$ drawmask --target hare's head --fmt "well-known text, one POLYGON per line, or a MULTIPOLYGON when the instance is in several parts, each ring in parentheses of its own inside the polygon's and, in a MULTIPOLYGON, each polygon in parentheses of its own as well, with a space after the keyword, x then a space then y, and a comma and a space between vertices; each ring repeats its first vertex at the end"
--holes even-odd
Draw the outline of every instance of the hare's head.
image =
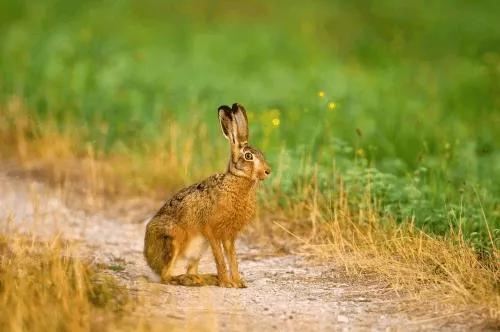
POLYGON ((244 177, 253 180, 263 180, 271 173, 271 169, 266 161, 262 152, 248 145, 248 136, 249 136, 247 115, 243 106, 236 103, 231 107, 224 105, 219 107, 218 112, 222 131, 225 137, 229 140, 231 148, 231 157, 229 162, 228 171, 234 175, 244 177))

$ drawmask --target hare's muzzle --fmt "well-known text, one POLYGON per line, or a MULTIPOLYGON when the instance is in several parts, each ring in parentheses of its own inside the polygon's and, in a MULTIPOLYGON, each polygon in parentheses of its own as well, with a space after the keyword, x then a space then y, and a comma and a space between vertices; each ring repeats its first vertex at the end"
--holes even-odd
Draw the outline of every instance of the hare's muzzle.
POLYGON ((268 166, 266 166, 263 170, 261 177, 260 176, 261 180, 267 179, 266 178, 270 175, 271 171, 271 168, 268 166))

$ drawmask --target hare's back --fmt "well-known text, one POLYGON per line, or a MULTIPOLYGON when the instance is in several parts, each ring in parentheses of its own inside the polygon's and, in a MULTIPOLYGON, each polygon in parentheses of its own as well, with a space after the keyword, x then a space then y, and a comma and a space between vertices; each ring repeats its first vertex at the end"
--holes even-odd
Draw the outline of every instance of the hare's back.
POLYGON ((168 200, 164 204, 154 217, 154 218, 164 220, 169 220, 175 223, 181 223, 188 222, 192 219, 201 220, 205 216, 214 208, 214 201, 218 195, 217 193, 224 176, 223 174, 216 174, 203 181, 182 189, 175 194, 168 200))

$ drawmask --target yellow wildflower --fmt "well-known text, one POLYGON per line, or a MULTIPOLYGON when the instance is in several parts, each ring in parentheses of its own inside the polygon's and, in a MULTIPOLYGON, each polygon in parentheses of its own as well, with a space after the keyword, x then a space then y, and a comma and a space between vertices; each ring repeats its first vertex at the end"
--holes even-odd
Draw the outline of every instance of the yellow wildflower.
POLYGON ((276 118, 272 119, 272 122, 273 126, 278 127, 280 124, 280 120, 279 118, 276 118))
POLYGON ((329 110, 333 110, 336 109, 337 105, 335 102, 329 102, 328 105, 327 104, 329 110))
POLYGON ((321 98, 325 97, 325 92, 323 91, 319 91, 318 94, 319 97, 321 98))

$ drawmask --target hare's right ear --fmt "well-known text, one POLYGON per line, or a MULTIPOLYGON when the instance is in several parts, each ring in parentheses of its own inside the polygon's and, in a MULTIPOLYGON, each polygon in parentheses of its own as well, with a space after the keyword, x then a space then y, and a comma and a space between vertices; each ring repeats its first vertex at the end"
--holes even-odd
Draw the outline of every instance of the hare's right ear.
POLYGON ((237 134, 236 139, 238 143, 240 148, 247 145, 248 143, 249 130, 248 129, 248 121, 246 111, 244 107, 241 104, 235 103, 232 106, 232 115, 234 120, 233 122, 236 127, 235 129, 237 134))
POLYGON ((223 105, 218 108, 218 113, 222 131, 225 137, 230 141, 231 145, 236 145, 236 128, 234 127, 234 123, 232 115, 232 111, 230 107, 226 105, 223 105))

